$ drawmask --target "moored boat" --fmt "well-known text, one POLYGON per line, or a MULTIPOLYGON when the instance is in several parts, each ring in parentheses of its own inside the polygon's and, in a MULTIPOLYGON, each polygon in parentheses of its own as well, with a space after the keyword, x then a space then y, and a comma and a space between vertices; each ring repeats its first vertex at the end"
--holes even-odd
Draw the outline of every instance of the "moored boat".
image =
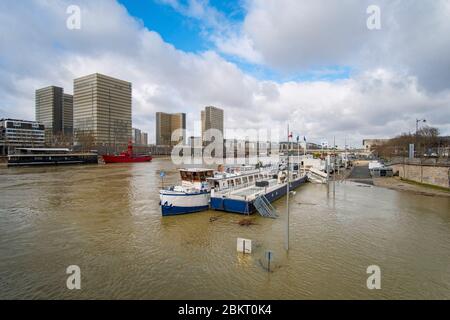
MULTIPOLYGON (((287 191, 287 175, 285 171, 280 171, 275 174, 269 174, 265 173, 256 176, 253 184, 243 184, 242 177, 231 179, 223 183, 231 184, 236 187, 220 190, 212 189, 211 193, 210 208, 216 210, 242 214, 253 214, 257 209, 255 203, 259 199, 270 203, 275 201, 286 195, 287 191)), ((294 190, 307 181, 307 175, 296 172, 290 172, 289 190, 294 190)))
POLYGON ((210 205, 210 194, 212 186, 217 190, 227 189, 233 187, 234 180, 230 180, 230 184, 223 183, 226 178, 242 177, 241 183, 250 184, 254 182, 259 174, 267 171, 267 168, 257 168, 254 166, 232 166, 225 168, 220 165, 217 171, 211 169, 197 168, 179 169, 182 185, 168 187, 160 190, 160 203, 162 215, 164 216, 184 214, 208 210, 210 205))
POLYGON ((145 162, 149 162, 152 160, 152 156, 148 155, 134 155, 133 152, 133 147, 131 142, 129 142, 127 150, 123 152, 118 155, 103 155, 102 157, 105 164, 112 163, 130 163, 145 162))
POLYGON ((43 165, 57 165, 80 164, 98 164, 98 154, 95 152, 75 152, 65 148, 16 148, 15 153, 7 156, 7 166, 20 166, 43 165))
POLYGON ((214 173, 214 170, 201 168, 191 168, 187 169, 179 169, 182 183, 180 186, 173 186, 166 188, 160 190, 160 203, 162 215, 166 216, 184 214, 202 211, 209 209, 210 192, 210 188, 206 178, 213 177, 214 173))

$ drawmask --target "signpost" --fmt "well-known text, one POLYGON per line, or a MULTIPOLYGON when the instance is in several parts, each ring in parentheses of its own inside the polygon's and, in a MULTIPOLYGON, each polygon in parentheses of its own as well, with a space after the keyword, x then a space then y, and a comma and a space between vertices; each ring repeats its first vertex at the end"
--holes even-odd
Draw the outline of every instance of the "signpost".
POLYGON ((165 173, 166 172, 162 171, 160 173, 161 181, 161 185, 163 189, 164 187, 164 179, 165 173))
POLYGON ((270 263, 273 258, 273 252, 268 250, 268 251, 265 252, 265 256, 268 263, 267 270, 268 268, 268 272, 270 272, 270 263))
POLYGON ((248 239, 241 238, 237 238, 237 250, 238 252, 242 252, 243 254, 250 253, 251 253, 252 249, 252 241, 248 239))

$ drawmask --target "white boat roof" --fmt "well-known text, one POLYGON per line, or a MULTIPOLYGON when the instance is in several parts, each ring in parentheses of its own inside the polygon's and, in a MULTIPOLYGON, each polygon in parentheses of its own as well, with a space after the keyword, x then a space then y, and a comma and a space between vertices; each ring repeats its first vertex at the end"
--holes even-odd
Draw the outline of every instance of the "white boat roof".
POLYGON ((202 168, 186 168, 182 169, 179 169, 179 171, 192 172, 203 172, 214 171, 214 169, 202 168))

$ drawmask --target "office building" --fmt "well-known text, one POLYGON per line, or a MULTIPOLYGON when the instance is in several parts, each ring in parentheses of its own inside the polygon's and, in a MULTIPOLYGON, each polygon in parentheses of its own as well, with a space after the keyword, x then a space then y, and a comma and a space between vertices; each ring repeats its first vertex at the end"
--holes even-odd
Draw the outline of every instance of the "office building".
POLYGON ((110 146, 126 145, 132 139, 132 83, 97 73, 74 79, 74 127, 75 141, 80 144, 85 141, 87 136, 93 140, 93 144, 97 145, 110 146))
POLYGON ((159 146, 165 145, 166 146, 173 146, 177 144, 181 141, 186 144, 185 130, 186 132, 186 114, 182 113, 168 114, 170 113, 156 112, 156 145, 159 146), (181 136, 176 140, 172 142, 172 133, 178 129, 182 129, 181 136))
POLYGON ((133 128, 132 131, 132 143, 138 146, 147 146, 148 144, 148 135, 147 133, 140 130, 141 129, 133 128))
POLYGON ((142 134, 141 130, 136 128, 133 128, 132 131, 132 143, 138 145, 142 144, 141 143, 141 140, 142 134))
POLYGON ((64 135, 68 135, 72 136, 73 134, 73 95, 67 94, 64 93, 63 98, 63 110, 62 123, 63 131, 64 135))
POLYGON ((44 125, 39 123, 40 122, 33 121, 10 119, 0 119, 0 154, 3 155, 14 152, 15 148, 25 148, 44 147, 45 143, 45 129, 44 125))
POLYGON ((223 137, 224 131, 224 112, 222 109, 211 106, 206 106, 205 110, 201 111, 201 114, 202 138, 204 142, 204 135, 207 130, 211 129, 215 129, 219 130, 222 134, 222 138, 223 137))
POLYGON ((54 86, 47 86, 49 87, 42 88, 35 91, 35 117, 37 121, 45 126, 46 143, 51 144, 55 136, 64 135, 72 136, 73 132, 73 95, 65 94, 63 88, 54 86))
POLYGON ((148 146, 148 133, 144 132, 141 132, 141 144, 144 146, 148 146))

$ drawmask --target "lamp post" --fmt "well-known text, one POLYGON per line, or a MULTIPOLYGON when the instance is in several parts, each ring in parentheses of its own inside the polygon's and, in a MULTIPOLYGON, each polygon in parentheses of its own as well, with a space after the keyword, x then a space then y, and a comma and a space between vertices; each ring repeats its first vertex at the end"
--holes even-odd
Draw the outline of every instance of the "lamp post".
POLYGON ((416 148, 414 149, 418 149, 416 151, 416 153, 419 148, 418 144, 418 132, 419 124, 420 122, 425 123, 426 123, 426 119, 417 119, 416 117, 416 129, 415 136, 416 144, 416 148))
POLYGON ((418 134, 418 129, 420 121, 421 122, 426 123, 426 119, 416 119, 416 138, 418 134))
POLYGON ((287 182, 286 189, 287 187, 286 202, 287 212, 286 219, 286 223, 285 242, 285 249, 288 253, 289 249, 289 213, 290 215, 289 206, 289 195, 290 191, 289 180, 289 169, 290 164, 289 159, 289 150, 290 138, 289 123, 287 127, 288 143, 287 163, 287 182))

